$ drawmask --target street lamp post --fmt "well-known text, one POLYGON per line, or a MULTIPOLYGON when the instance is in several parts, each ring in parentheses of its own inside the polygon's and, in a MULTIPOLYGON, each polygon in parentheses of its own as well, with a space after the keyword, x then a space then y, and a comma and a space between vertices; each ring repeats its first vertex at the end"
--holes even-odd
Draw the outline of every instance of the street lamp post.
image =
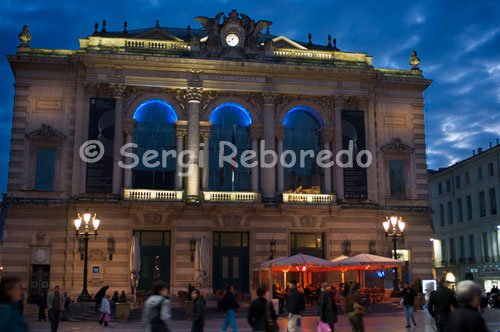
POLYGON ((87 287, 88 261, 88 242, 91 235, 94 235, 97 239, 98 232, 98 228, 100 224, 100 220, 96 218, 96 214, 92 215, 90 212, 86 212, 82 215, 78 214, 78 218, 74 220, 75 232, 76 239, 78 239, 80 235, 84 241, 84 260, 83 283, 83 288, 81 293, 78 298, 78 302, 91 302, 92 300, 88 292, 87 287), (90 221, 92 221, 92 225, 94 229, 92 233, 90 230, 90 221), (83 220, 84 226, 82 232, 80 229, 83 220))
MULTIPOLYGON (((390 216, 392 217, 386 217, 386 219, 383 223, 383 227, 385 231, 386 240, 389 237, 391 237, 393 242, 393 258, 397 260, 397 242, 399 238, 404 239, 405 222, 402 219, 402 217, 390 216), (391 231, 389 234, 389 229, 391 231)), ((398 287, 397 270, 397 266, 394 273, 394 285, 398 287)))

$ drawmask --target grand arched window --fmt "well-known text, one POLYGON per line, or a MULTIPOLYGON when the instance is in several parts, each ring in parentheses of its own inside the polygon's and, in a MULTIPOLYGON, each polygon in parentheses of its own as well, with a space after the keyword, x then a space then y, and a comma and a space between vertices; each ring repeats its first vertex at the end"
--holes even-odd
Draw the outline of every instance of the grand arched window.
MULTIPOLYGON (((232 103, 225 103, 216 107, 211 114, 209 122, 212 122, 210 144, 210 153, 209 184, 209 188, 214 191, 250 191, 250 170, 241 166, 234 168, 228 163, 224 163, 222 169, 219 166, 220 141, 228 142, 236 146, 237 150, 236 160, 239 164, 241 153, 250 148, 249 139, 249 126, 253 121, 247 109, 240 104, 232 103)), ((227 146, 224 150, 224 155, 229 155, 232 151, 227 146)))
POLYGON ((175 132, 174 123, 177 119, 176 113, 173 107, 168 103, 162 100, 156 99, 146 101, 139 105, 134 114, 134 118, 136 122, 134 133, 135 142, 139 147, 134 151, 140 158, 139 165, 133 169, 133 188, 141 189, 174 190, 175 168, 175 164, 176 160, 170 156, 166 159, 167 163, 162 165, 162 150, 168 151, 175 150, 175 132), (158 152, 158 157, 149 163, 160 161, 159 165, 153 168, 147 167, 142 163, 143 154, 148 150, 154 150, 158 152))
MULTIPOLYGON (((321 149, 320 140, 320 129, 323 123, 320 115, 314 110, 305 106, 299 106, 290 110, 286 115, 283 122, 285 129, 283 147, 283 151, 292 150, 295 154, 296 158, 296 162, 294 166, 284 168, 284 187, 285 191, 300 191, 304 189, 310 190, 314 193, 321 192, 322 180, 321 182, 322 171, 316 162, 316 156, 321 149), (300 164, 300 150, 312 150, 314 153, 314 157, 306 156, 304 159, 304 168, 300 164)), ((288 155, 284 158, 286 163, 290 163, 292 157, 288 155)))

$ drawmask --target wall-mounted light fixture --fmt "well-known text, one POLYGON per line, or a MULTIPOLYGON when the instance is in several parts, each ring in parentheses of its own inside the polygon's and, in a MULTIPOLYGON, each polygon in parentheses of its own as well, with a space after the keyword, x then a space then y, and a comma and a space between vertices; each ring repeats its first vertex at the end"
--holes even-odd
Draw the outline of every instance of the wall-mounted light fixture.
POLYGON ((113 253, 115 252, 115 242, 114 238, 110 235, 107 240, 107 250, 109 254, 109 260, 111 261, 113 257, 113 253))
POLYGON ((194 262, 194 258, 196 247, 196 239, 192 238, 191 238, 189 242, 189 251, 191 255, 191 262, 194 262))
POLYGON ((270 242, 270 253, 269 258, 271 261, 274 257, 274 255, 276 251, 276 241, 275 239, 271 239, 270 242))

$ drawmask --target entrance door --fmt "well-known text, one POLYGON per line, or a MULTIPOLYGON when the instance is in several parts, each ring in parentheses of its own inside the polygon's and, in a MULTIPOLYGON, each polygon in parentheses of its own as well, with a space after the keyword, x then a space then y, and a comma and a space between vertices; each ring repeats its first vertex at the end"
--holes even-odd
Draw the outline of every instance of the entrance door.
POLYGON ((249 293, 249 256, 248 233, 232 232, 214 232, 214 239, 213 275, 213 287, 214 293, 218 290, 224 290, 229 286, 234 286, 235 290, 245 293, 249 293))
POLYGON ((163 281, 169 284, 170 276, 170 232, 166 231, 135 231, 134 235, 138 236, 140 245, 141 257, 141 264, 140 277, 138 287, 139 290, 149 290, 154 282, 159 281, 163 281))
POLYGON ((50 265, 32 265, 31 276, 30 274, 29 294, 28 303, 36 303, 36 299, 39 294, 43 291, 46 295, 48 294, 50 277, 50 265))

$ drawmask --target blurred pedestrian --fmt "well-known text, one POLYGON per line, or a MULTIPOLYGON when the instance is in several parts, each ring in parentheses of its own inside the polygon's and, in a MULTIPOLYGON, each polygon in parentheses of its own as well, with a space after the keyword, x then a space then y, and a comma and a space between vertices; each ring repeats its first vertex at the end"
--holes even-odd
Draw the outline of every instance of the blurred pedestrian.
POLYGON ((68 294, 67 292, 64 292, 65 301, 64 305, 64 309, 62 314, 62 318, 61 321, 67 321, 67 317, 69 309, 71 303, 71 299, 68 294))
POLYGON ((146 326, 146 332, 167 332, 172 330, 171 325, 171 308, 170 301, 168 298, 169 292, 166 283, 160 281, 153 284, 151 295, 147 298, 144 304, 144 309, 142 315, 142 319, 146 326))
POLYGON ((95 303, 95 312, 98 312, 99 308, 103 298, 105 297, 106 293, 106 292, 109 287, 108 285, 104 286, 96 293, 96 294, 94 298, 95 303))
POLYGON ((448 323, 452 308, 457 308, 458 304, 453 291, 448 288, 445 279, 442 277, 438 279, 438 286, 436 291, 431 293, 428 303, 428 310, 431 315, 435 320, 436 325, 438 332, 449 332, 448 323))
POLYGON ((401 293, 401 295, 403 303, 402 304, 404 309, 407 325, 406 323, 406 328, 410 328, 411 327, 410 320, 410 316, 415 327, 416 323, 414 315, 414 300, 417 295, 415 290, 409 286, 409 283, 405 281, 404 284, 404 288, 401 293))
POLYGON ((127 303, 127 298, 124 290, 122 290, 122 291, 119 298, 119 303, 127 303))
POLYGON ((17 303, 23 299, 21 283, 19 279, 14 277, 3 277, 0 282, 0 331, 28 332, 28 327, 18 307, 20 305, 17 303))
POLYGON ((192 319, 192 325, 191 332, 203 332, 204 330, 204 302, 202 298, 201 297, 200 291, 196 289, 194 289, 191 294, 191 297, 194 303, 192 319))
POLYGON ((345 309, 353 332, 364 332, 364 326, 363 317, 365 313, 364 304, 359 290, 360 286, 357 282, 355 285, 350 287, 349 294, 347 295, 345 309))
POLYGON ((49 294, 47 299, 49 319, 51 323, 51 332, 57 332, 58 327, 61 319, 61 314, 64 309, 65 297, 59 290, 59 286, 55 286, 54 291, 49 294))
POLYGON ((102 300, 101 302, 100 309, 99 309, 101 313, 100 317, 99 322, 100 325, 104 324, 104 326, 108 326, 108 321, 109 323, 111 319, 110 315, 111 315, 110 297, 109 295, 105 295, 102 300))
POLYGON ((288 332, 295 332, 296 330, 300 331, 301 319, 300 313, 304 310, 305 306, 305 302, 304 297, 297 288, 297 283, 292 279, 288 284, 289 290, 289 294, 287 298, 286 304, 286 308, 288 313, 288 332))
POLYGON ((258 298, 251 302, 248 314, 248 322, 251 327, 253 332, 278 332, 279 328, 276 321, 277 317, 276 312, 275 312, 271 301, 266 301, 267 285, 260 285, 257 289, 256 293, 258 298))
POLYGON ((221 304, 223 311, 226 315, 225 314, 225 319, 222 328, 222 332, 225 332, 230 324, 233 332, 237 332, 237 329, 235 315, 235 310, 239 308, 240 306, 236 300, 234 294, 234 287, 232 286, 228 286, 226 294, 222 298, 221 304))
POLYGON ((324 282, 321 288, 321 292, 319 297, 318 312, 319 317, 318 328, 319 332, 321 326, 321 331, 325 332, 330 331, 334 332, 334 323, 337 322, 337 310, 334 297, 330 287, 329 287, 328 283, 324 282))
POLYGON ((478 309, 481 299, 481 290, 474 281, 469 280, 465 280, 458 283, 456 288, 456 292, 459 304, 457 309, 451 313, 449 323, 449 331, 458 332, 486 332, 488 331, 484 320, 479 313, 478 309))
POLYGON ((37 298, 38 314, 38 321, 42 321, 40 320, 46 321, 46 316, 45 311, 47 307, 47 299, 46 295, 44 291, 41 291, 38 297, 37 298))

